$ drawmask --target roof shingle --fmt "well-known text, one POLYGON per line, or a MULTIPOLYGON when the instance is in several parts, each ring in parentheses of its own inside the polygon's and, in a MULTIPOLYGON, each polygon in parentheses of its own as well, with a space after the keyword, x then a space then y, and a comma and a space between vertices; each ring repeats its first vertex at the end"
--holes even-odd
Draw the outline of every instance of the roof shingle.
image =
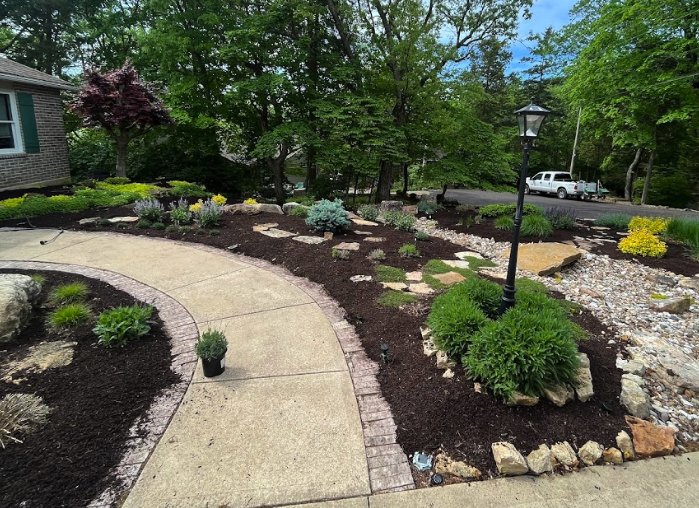
POLYGON ((26 82, 32 82, 36 84, 52 88, 73 89, 73 85, 61 79, 42 72, 14 61, 0 56, 0 80, 3 79, 11 81, 16 80, 26 82))

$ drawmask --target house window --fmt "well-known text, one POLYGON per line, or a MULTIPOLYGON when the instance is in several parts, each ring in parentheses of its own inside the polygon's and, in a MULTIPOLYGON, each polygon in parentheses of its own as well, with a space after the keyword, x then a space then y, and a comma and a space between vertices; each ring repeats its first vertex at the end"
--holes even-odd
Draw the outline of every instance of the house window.
POLYGON ((19 125, 14 93, 0 91, 0 154, 13 153, 21 152, 21 141, 19 131, 19 125))

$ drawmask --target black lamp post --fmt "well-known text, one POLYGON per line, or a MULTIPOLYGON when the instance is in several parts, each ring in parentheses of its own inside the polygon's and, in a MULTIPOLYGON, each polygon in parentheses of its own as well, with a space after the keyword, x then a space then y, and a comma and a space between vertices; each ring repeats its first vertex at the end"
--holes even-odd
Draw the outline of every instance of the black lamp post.
POLYGON ((529 163, 529 155, 533 145, 533 140, 537 138, 540 129, 549 111, 534 104, 533 99, 531 104, 515 112, 518 120, 520 138, 523 144, 523 162, 521 170, 517 204, 514 221, 513 236, 506 281, 504 286, 499 309, 500 316, 515 305, 515 283, 520 229, 522 220, 524 197, 525 182, 527 175, 529 163))

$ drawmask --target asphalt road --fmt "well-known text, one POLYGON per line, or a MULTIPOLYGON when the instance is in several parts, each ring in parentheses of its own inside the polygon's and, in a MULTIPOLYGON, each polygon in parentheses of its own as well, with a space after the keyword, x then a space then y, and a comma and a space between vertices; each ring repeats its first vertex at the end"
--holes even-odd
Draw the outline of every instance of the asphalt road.
MULTIPOLYGON (((570 207, 578 210, 578 218, 596 218, 602 215, 613 213, 622 213, 630 215, 657 216, 665 217, 680 216, 699 218, 699 212, 674 209, 659 208, 650 206, 633 205, 626 203, 616 203, 601 200, 583 201, 573 198, 562 200, 553 195, 541 195, 531 194, 525 196, 525 203, 531 203, 542 207, 557 206, 570 207)), ((451 189, 446 192, 446 199, 454 199, 463 204, 485 205, 503 203, 507 204, 516 202, 517 196, 515 194, 476 190, 451 189)))

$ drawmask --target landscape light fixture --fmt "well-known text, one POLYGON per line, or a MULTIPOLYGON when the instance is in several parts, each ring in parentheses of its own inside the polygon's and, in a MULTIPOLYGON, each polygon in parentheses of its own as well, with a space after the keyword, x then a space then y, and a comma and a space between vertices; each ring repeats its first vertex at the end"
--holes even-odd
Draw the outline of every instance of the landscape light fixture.
POLYGON ((438 473, 434 473, 436 474, 433 474, 430 480, 431 485, 435 486, 439 486, 443 484, 444 483, 444 479, 442 475, 438 473))
POLYGON ((381 357, 383 364, 387 364, 389 360, 389 345, 386 343, 382 343, 381 346, 381 357))
POLYGON ((520 175, 517 204, 514 220, 513 234, 506 281, 503 287, 503 293, 497 314, 502 315, 515 305, 515 282, 520 230, 522 221, 524 198, 525 184, 529 166, 529 154, 533 147, 533 140, 537 138, 543 124, 550 111, 534 104, 533 97, 531 103, 527 106, 515 112, 519 127, 519 135, 523 145, 523 162, 520 175))

